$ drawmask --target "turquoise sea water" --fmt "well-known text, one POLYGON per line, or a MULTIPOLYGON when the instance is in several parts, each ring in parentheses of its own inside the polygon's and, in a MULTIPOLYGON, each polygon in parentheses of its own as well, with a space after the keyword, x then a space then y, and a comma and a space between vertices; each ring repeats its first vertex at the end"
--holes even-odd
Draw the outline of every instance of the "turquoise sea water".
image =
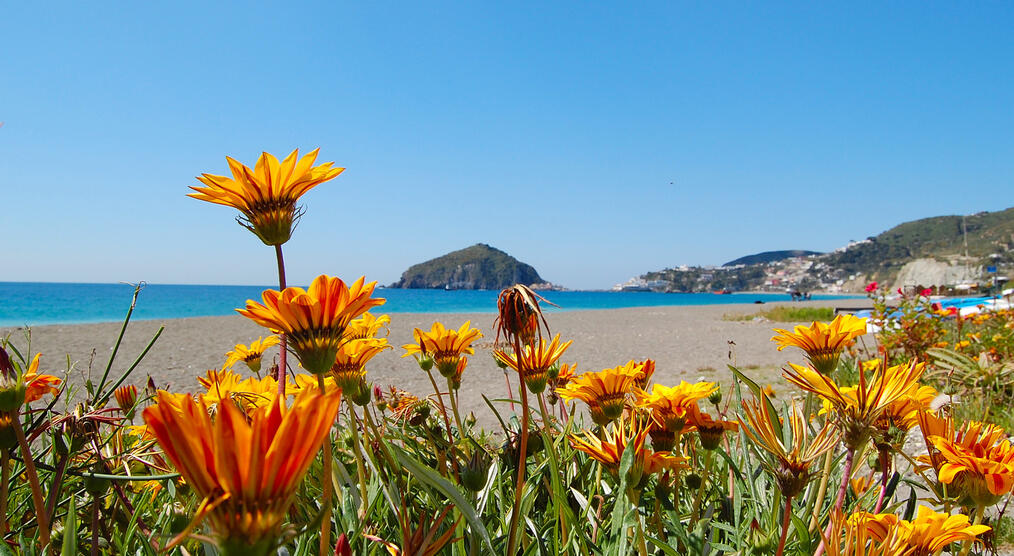
MULTIPOLYGON (((129 306, 133 290, 133 285, 122 284, 39 283, 0 282, 0 326, 32 326, 63 323, 113 322, 122 320, 129 306)), ((148 284, 141 290, 133 318, 138 319, 162 319, 235 314, 234 309, 245 306, 246 299, 259 299, 264 286, 231 286, 148 284)), ((789 295, 741 293, 728 295, 704 294, 666 294, 645 292, 567 291, 563 292, 545 292, 545 297, 560 306, 560 310, 580 310, 651 306, 704 305, 782 301, 789 301, 789 295)), ((378 289, 374 295, 388 299, 382 312, 393 313, 428 312, 436 313, 495 312, 498 291, 378 289)), ((818 296, 813 299, 838 299, 852 296, 818 296)))

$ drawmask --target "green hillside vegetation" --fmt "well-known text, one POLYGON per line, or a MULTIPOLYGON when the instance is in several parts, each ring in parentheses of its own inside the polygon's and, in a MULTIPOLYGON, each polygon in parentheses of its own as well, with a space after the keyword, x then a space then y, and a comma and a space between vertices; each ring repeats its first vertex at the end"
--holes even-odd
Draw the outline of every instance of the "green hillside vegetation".
POLYGON ((745 265, 762 264, 795 257, 802 257, 814 255, 821 255, 822 253, 814 251, 802 250, 781 250, 779 251, 768 251, 738 258, 732 261, 725 263, 722 267, 728 267, 740 265, 745 265))
POLYGON ((414 265, 405 271, 399 281, 390 286, 394 288, 439 289, 501 289, 517 283, 529 285, 545 282, 533 267, 521 262, 504 252, 485 244, 477 244, 467 248, 452 252, 428 261, 414 265))
POLYGON ((863 273, 873 279, 883 280, 893 277, 903 265, 917 258, 934 258, 942 260, 965 254, 965 231, 967 231, 967 253, 973 264, 1001 264, 1014 262, 1011 250, 1014 245, 1014 207, 1001 211, 980 213, 964 217, 957 215, 933 217, 904 223, 841 252, 832 253, 823 259, 828 266, 849 274, 863 273), (1000 258, 992 258, 995 253, 1000 258))

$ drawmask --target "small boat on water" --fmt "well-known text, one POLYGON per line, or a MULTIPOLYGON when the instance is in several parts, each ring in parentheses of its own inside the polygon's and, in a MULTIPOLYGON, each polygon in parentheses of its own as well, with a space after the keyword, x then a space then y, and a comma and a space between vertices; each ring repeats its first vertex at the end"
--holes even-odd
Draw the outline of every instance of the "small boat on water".
POLYGON ((734 293, 730 290, 728 289, 722 289, 720 290, 716 290, 712 292, 714 294, 725 295, 734 293))

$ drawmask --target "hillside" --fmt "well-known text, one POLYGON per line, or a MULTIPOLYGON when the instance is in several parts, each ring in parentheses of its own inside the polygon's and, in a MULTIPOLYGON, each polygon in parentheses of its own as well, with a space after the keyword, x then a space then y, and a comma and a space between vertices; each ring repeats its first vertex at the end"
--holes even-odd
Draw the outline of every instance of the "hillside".
POLYGON ((821 255, 822 253, 813 251, 801 250, 782 250, 778 251, 768 251, 738 258, 722 265, 724 267, 729 267, 741 265, 750 265, 767 263, 797 257, 804 257, 812 255, 821 255))
POLYGON ((996 263, 1000 264, 1013 262, 1010 249, 1014 248, 1014 207, 1001 211, 980 213, 964 217, 955 215, 933 217, 903 223, 878 235, 828 255, 825 260, 827 265, 848 274, 862 274, 871 280, 892 281, 903 266, 919 259, 932 259, 946 263, 958 262, 972 266, 984 266, 996 263), (965 232, 967 232, 967 251, 968 259, 964 259, 965 253, 965 232), (996 262, 991 255, 1000 255, 996 262))
POLYGON ((996 275, 1009 277, 1014 270, 1014 207, 1005 210, 964 216, 956 215, 925 218, 900 224, 878 235, 826 254, 803 251, 771 251, 739 258, 720 267, 680 267, 646 273, 640 278, 655 291, 687 292, 713 291, 721 289, 783 291, 788 290, 860 293, 868 282, 875 281, 898 287, 937 286, 946 287, 977 282, 985 286, 996 275), (988 267, 996 267, 996 274, 987 274, 988 267))
POLYGON ((517 283, 528 285, 545 283, 533 267, 521 262, 504 252, 485 244, 477 244, 410 267, 403 273, 401 279, 389 287, 396 288, 435 289, 501 289, 517 283))

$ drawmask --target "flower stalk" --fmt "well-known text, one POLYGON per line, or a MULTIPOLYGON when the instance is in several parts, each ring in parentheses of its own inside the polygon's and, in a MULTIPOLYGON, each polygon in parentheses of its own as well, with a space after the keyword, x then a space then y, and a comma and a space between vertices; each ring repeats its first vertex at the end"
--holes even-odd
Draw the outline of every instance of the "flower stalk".
MULTIPOLYGON (((331 434, 329 429, 324 440, 322 448, 322 477, 321 481, 322 493, 322 498, 321 502, 324 509, 320 529, 319 549, 321 554, 329 553, 330 549, 331 518, 332 508, 332 470, 333 460, 331 434)), ((323 374, 317 375, 319 389, 322 395, 326 394, 326 386, 323 374)), ((279 371, 279 384, 283 384, 285 376, 285 371, 279 371)), ((282 335, 282 353, 284 354, 285 339, 282 335)), ((284 280, 283 273, 280 269, 280 279, 284 280)), ((284 396, 284 385, 283 390, 279 397, 284 396)), ((280 369, 284 368, 284 364, 280 364, 280 369)), ((284 361, 284 355, 281 360, 284 361)))
POLYGON ((44 548, 50 544, 50 532, 49 519, 33 457, 20 420, 15 414, 11 419, 12 427, 21 451, 25 467, 25 474, 28 479, 37 521, 40 541, 40 545, 44 548))
MULTIPOLYGON (((287 336, 284 332, 279 335, 280 339, 280 346, 279 363, 276 377, 278 389, 278 393, 281 397, 285 395, 285 385, 287 373, 287 336)), ((281 244, 273 246, 275 247, 279 286, 280 290, 286 289, 286 276, 283 253, 281 244)), ((323 386, 321 382, 321 388, 323 392, 323 386)), ((326 441, 325 445, 330 445, 326 441)))

